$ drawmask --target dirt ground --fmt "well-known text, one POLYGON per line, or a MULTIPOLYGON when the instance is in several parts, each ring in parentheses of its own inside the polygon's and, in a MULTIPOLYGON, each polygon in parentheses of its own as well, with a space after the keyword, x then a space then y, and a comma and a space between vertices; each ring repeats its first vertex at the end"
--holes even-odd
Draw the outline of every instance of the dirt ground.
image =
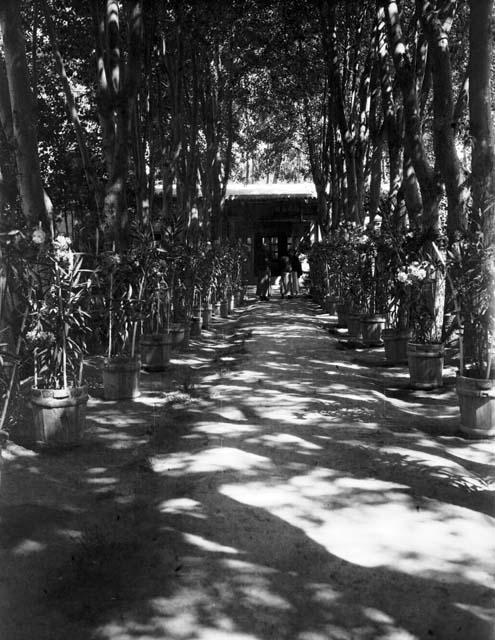
POLYGON ((85 442, 75 450, 35 452, 10 442, 5 452, 0 497, 0 640, 152 640, 410 640, 414 639, 495 640, 494 603, 495 579, 495 482, 493 441, 467 441, 457 434, 459 419, 451 366, 446 368, 446 386, 431 393, 408 390, 407 367, 384 367, 383 349, 346 349, 329 318, 308 299, 277 300, 251 304, 175 357, 167 373, 142 375, 143 394, 135 400, 117 403, 101 400, 97 358, 87 364, 92 383, 85 442))

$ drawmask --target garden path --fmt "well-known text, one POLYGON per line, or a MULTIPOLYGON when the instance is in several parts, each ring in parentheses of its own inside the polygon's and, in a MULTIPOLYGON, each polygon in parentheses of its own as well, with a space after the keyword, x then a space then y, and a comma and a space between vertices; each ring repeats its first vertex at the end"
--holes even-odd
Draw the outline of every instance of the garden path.
POLYGON ((77 451, 37 454, 12 443, 7 450, 0 504, 0 637, 4 640, 84 639, 119 640, 162 638, 171 640, 403 640, 430 638, 450 640, 494 640, 495 630, 493 614, 495 565, 493 444, 466 441, 456 436, 458 417, 452 384, 430 393, 408 391, 405 367, 381 367, 382 351, 343 350, 336 335, 326 331, 330 319, 305 298, 250 304, 235 320, 218 325, 218 331, 236 328, 249 332, 244 353, 220 352, 212 339, 194 343, 188 352, 179 356, 168 374, 143 377, 144 394, 134 402, 116 403, 90 400, 88 440, 77 451))

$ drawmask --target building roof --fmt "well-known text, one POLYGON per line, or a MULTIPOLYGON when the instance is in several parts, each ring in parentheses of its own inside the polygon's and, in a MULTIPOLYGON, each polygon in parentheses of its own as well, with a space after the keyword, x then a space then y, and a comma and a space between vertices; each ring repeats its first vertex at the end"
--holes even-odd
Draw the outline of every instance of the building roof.
MULTIPOLYGON (((226 198, 230 200, 244 199, 255 200, 278 199, 296 199, 301 198, 308 199, 312 199, 316 198, 316 191, 313 182, 287 183, 277 183, 273 184, 259 183, 248 184, 229 182, 227 186, 226 198)), ((162 181, 158 180, 155 184, 155 192, 161 195, 163 187, 162 181)), ((172 191, 175 196, 175 184, 172 191)))
POLYGON ((300 183, 277 183, 273 184, 259 183, 248 184, 236 183, 229 183, 227 186, 226 199, 269 199, 316 198, 316 192, 313 182, 302 182, 300 183))

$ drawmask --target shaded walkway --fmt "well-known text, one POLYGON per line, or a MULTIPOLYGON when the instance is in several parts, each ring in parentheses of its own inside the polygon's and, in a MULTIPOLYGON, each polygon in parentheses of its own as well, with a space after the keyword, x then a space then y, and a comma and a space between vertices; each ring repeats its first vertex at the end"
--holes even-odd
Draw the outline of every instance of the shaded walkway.
POLYGON ((451 386, 435 393, 408 392, 405 368, 381 368, 374 353, 338 350, 338 340, 324 329, 329 320, 305 299, 251 305, 240 320, 241 327, 253 331, 246 353, 208 360, 208 343, 197 343, 189 355, 189 373, 146 378, 143 397, 131 403, 91 402, 89 441, 77 451, 54 456, 31 454, 19 447, 10 447, 2 493, 1 519, 0 634, 1 639, 47 638, 249 640, 357 640, 429 638, 487 640, 495 638, 493 619, 495 561, 493 444, 456 438, 457 410, 451 386), (185 393, 167 394, 179 382, 185 393))

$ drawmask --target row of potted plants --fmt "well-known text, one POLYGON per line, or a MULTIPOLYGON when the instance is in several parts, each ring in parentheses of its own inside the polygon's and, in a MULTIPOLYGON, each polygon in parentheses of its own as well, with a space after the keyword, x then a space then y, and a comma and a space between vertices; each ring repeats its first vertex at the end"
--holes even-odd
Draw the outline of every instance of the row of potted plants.
POLYGON ((339 227, 326 241, 314 246, 310 253, 312 295, 330 314, 337 314, 339 324, 347 326, 349 336, 369 346, 383 344, 387 360, 394 364, 408 363, 411 387, 418 389, 433 389, 442 385, 445 343, 454 339, 458 346, 459 368, 456 386, 461 413, 461 431, 472 436, 495 435, 495 368, 492 364, 488 317, 488 288, 484 279, 482 265, 487 249, 483 245, 481 234, 473 230, 463 236, 459 234, 449 247, 441 241, 411 233, 396 234, 380 225, 364 228, 348 223, 339 227))
POLYGON ((240 303, 242 291, 242 269, 245 253, 242 245, 225 242, 214 244, 204 243, 191 247, 184 243, 158 243, 145 235, 135 238, 131 247, 124 252, 110 250, 95 256, 74 251, 70 238, 64 235, 50 237, 40 228, 30 233, 12 232, 4 244, 10 289, 14 292, 12 318, 25 317, 20 337, 22 345, 19 361, 23 364, 20 377, 30 376, 26 363, 32 365, 32 385, 30 396, 34 421, 34 441, 75 443, 81 434, 88 394, 84 379, 84 360, 90 351, 104 356, 102 368, 104 399, 115 400, 136 397, 139 393, 139 374, 141 367, 152 371, 164 369, 168 364, 171 349, 208 326, 215 307, 218 313, 227 317, 234 303, 240 303))

